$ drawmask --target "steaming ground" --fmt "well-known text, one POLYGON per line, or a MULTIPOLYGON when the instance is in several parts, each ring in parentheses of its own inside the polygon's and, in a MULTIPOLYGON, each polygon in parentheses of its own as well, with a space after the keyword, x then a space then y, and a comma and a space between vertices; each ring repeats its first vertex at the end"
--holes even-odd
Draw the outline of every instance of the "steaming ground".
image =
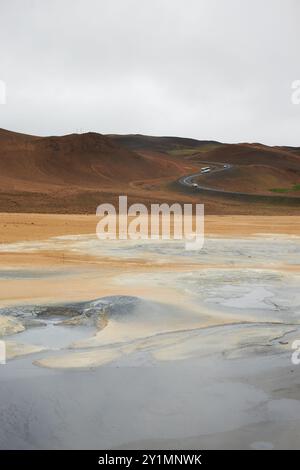
POLYGON ((299 280, 300 240, 297 236, 264 235, 240 238, 207 237, 203 251, 185 251, 183 243, 142 241, 101 243, 90 235, 70 236, 0 245, 2 253, 22 254, 19 265, 0 265, 1 287, 0 334, 7 342, 8 365, 1 367, 0 448, 217 448, 298 448, 300 434, 300 401, 298 381, 298 367, 291 362, 293 340, 300 339, 300 301, 299 280), (44 258, 54 252, 63 254, 66 263, 47 265, 21 263, 24 255, 44 258))

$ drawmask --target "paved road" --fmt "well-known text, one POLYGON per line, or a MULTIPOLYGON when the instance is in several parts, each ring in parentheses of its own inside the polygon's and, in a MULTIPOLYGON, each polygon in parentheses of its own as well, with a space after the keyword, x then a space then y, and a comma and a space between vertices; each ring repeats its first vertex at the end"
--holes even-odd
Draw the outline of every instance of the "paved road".
POLYGON ((190 188, 196 191, 203 192, 209 192, 213 194, 248 199, 256 199, 268 201, 273 202, 279 202, 283 203, 286 202, 295 203, 300 205, 300 197, 294 196, 271 195, 255 194, 251 193, 237 192, 229 191, 217 188, 213 188, 205 185, 199 182, 199 180, 196 183, 195 179, 199 179, 199 176, 204 179, 207 174, 213 174, 213 173, 229 171, 235 166, 227 163, 226 164, 218 162, 207 162, 203 161, 202 164, 208 166, 212 169, 208 172, 199 172, 181 177, 178 181, 179 184, 190 188))
MULTIPOLYGON (((184 176, 179 179, 179 183, 186 186, 191 187, 195 189, 199 189, 208 190, 216 192, 228 192, 221 189, 216 189, 210 188, 199 183, 199 182, 195 183, 195 178, 201 177, 205 177, 207 174, 211 174, 223 171, 227 171, 231 169, 233 165, 229 164, 224 164, 213 162, 203 162, 203 164, 205 164, 211 168, 212 169, 208 172, 204 172, 204 173, 201 171, 197 173, 190 175, 184 176)), ((235 194, 237 193, 232 193, 235 194)))

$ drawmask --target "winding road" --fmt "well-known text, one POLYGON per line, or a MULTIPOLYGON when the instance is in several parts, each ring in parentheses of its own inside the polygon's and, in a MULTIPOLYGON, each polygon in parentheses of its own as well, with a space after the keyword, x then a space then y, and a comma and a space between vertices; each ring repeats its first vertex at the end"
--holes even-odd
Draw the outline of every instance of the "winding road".
MULTIPOLYGON (((221 189, 214 189, 195 182, 194 179, 200 177, 205 177, 208 173, 211 174, 223 171, 226 171, 232 168, 232 164, 227 164, 212 162, 201 162, 204 164, 209 164, 210 171, 208 172, 203 172, 203 170, 194 174, 181 177, 178 181, 180 184, 197 189, 199 189, 220 192, 228 192, 221 189)), ((237 193, 232 193, 235 194, 237 193)))
POLYGON ((212 194, 227 196, 236 198, 253 199, 272 202, 279 202, 283 203, 286 202, 295 203, 300 205, 300 197, 294 196, 270 195, 266 194, 258 194, 239 192, 229 191, 217 188, 213 188, 199 183, 194 180, 200 177, 205 178, 206 175, 224 171, 228 171, 235 167, 234 165, 227 163, 213 162, 209 161, 209 162, 204 161, 200 162, 210 167, 210 172, 205 172, 202 170, 199 172, 189 175, 183 176, 176 182, 195 191, 204 192, 208 192, 212 194))

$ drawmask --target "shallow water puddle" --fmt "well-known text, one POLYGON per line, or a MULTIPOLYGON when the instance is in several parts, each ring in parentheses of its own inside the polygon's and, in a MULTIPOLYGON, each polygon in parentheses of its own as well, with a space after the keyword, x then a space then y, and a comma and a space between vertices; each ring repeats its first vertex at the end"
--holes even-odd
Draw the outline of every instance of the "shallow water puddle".
POLYGON ((23 332, 12 335, 6 337, 9 341, 13 341, 41 346, 47 349, 63 349, 68 348, 71 343, 75 341, 81 340, 93 334, 94 330, 92 327, 84 326, 80 326, 72 327, 74 326, 57 325, 61 318, 54 319, 43 319, 44 326, 31 328, 27 329, 23 332))

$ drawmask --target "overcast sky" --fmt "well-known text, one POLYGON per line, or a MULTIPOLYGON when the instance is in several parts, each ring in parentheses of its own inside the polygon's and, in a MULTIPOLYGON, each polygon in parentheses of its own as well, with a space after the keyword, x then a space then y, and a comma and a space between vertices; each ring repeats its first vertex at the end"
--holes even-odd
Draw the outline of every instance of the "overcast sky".
POLYGON ((106 133, 142 133, 152 135, 173 135, 218 140, 226 142, 257 141, 273 145, 282 144, 300 146, 300 105, 291 104, 292 82, 300 78, 300 0, 4 0, 0 0, 0 79, 6 83, 7 103, 0 106, 0 127, 33 134, 46 135, 71 133, 79 130, 106 133))

